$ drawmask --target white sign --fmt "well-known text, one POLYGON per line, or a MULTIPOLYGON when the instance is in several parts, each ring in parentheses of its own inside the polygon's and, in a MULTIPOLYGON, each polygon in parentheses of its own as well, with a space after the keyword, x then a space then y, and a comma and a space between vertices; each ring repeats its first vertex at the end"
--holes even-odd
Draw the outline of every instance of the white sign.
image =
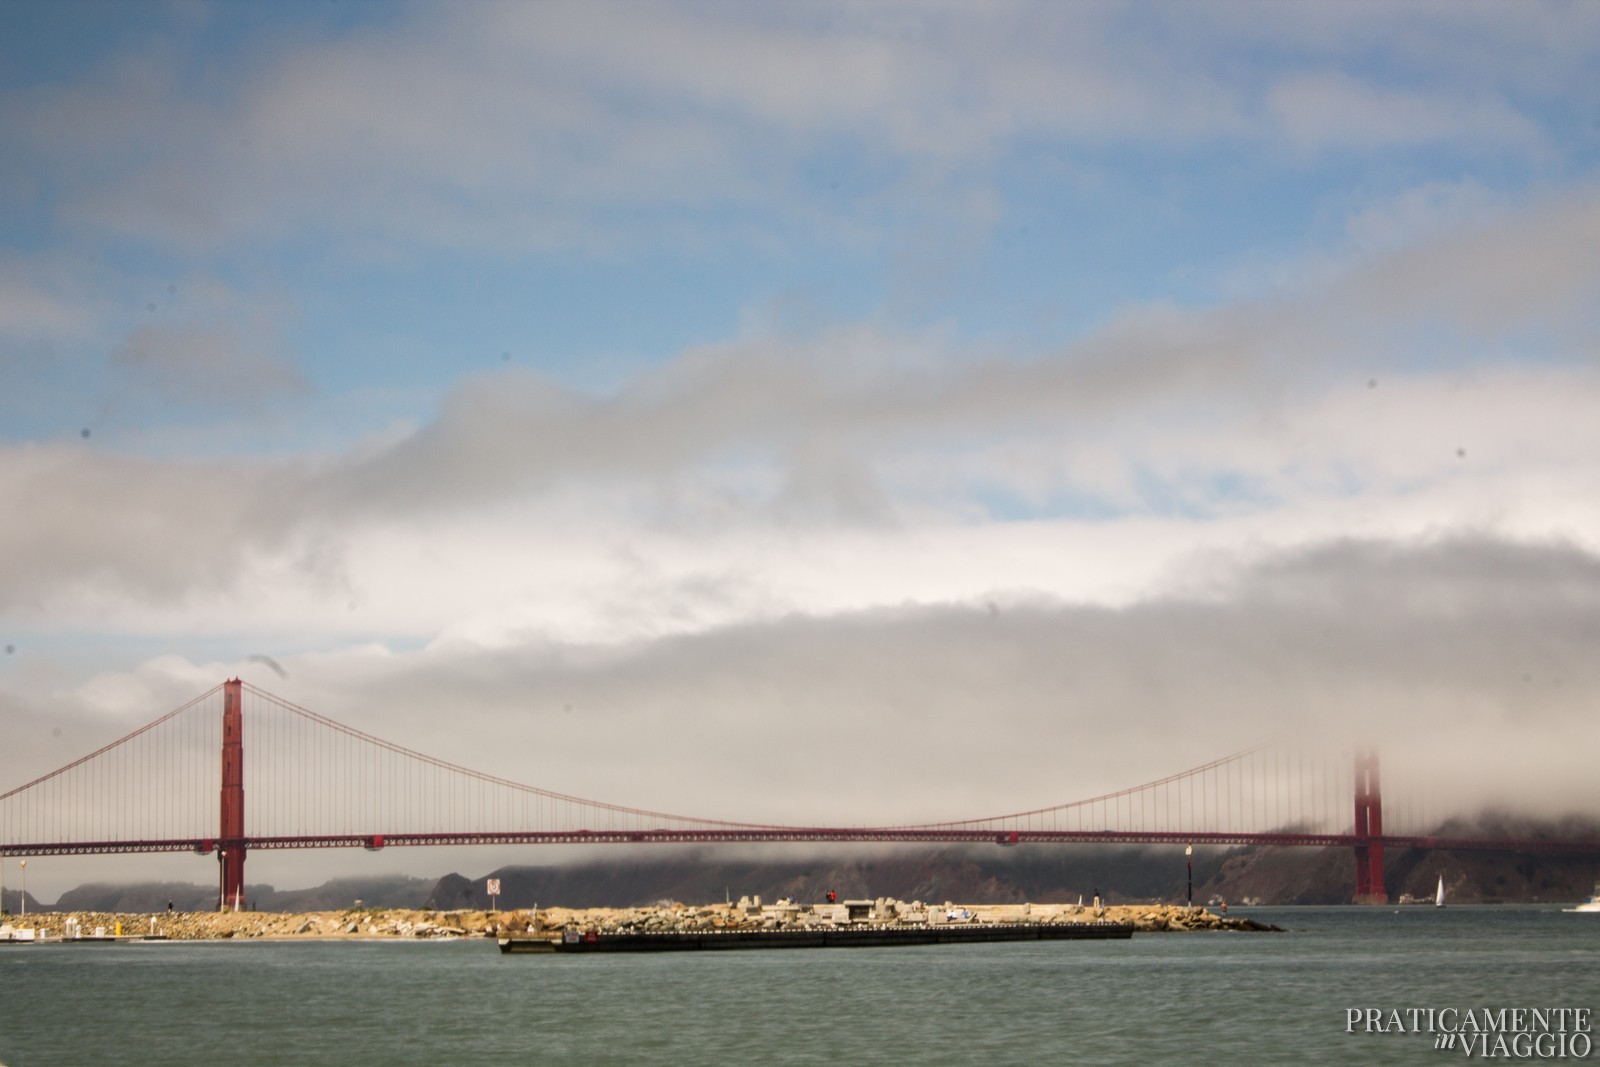
POLYGON ((492 896, 498 896, 501 891, 501 883, 499 879, 487 879, 487 893, 492 896))

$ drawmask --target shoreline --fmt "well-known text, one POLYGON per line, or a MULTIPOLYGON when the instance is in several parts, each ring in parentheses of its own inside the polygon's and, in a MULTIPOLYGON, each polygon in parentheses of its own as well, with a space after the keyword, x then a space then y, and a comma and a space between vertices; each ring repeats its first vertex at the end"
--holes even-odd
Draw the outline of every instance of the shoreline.
POLYGON ((674 903, 625 908, 562 908, 442 911, 415 909, 345 909, 331 912, 45 913, 5 917, 0 924, 16 931, 33 930, 36 938, 59 941, 75 927, 81 940, 114 940, 120 927, 120 939, 321 941, 430 940, 511 937, 560 937, 569 930, 610 934, 730 932, 854 928, 925 928, 998 924, 1057 925, 1102 922, 1131 923, 1136 933, 1277 930, 1249 918, 1222 916, 1205 908, 1168 905, 1112 905, 1097 909, 1078 905, 927 905, 887 900, 808 905, 785 901, 770 905, 746 899, 733 904, 687 905, 674 903))

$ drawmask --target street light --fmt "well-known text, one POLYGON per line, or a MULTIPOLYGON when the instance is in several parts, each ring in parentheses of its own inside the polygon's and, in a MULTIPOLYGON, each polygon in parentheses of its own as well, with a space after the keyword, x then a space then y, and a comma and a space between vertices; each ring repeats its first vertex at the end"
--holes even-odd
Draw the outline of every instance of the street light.
POLYGON ((1193 905, 1193 894, 1192 855, 1193 851, 1192 844, 1188 844, 1185 849, 1187 873, 1187 901, 1188 907, 1192 909, 1193 905))
POLYGON ((20 912, 22 917, 26 917, 26 878, 27 860, 20 860, 21 873, 21 897, 20 912))

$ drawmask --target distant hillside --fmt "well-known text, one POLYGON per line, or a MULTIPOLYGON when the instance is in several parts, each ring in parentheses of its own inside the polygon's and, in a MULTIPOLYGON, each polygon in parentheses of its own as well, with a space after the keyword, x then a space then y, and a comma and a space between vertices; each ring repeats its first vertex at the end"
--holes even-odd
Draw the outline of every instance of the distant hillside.
MULTIPOLYGON (((900 899, 978 903, 1065 902, 1091 899, 1097 889, 1111 902, 1183 899, 1185 865, 1181 849, 1120 848, 1097 846, 1005 849, 945 849, 931 852, 840 856, 801 861, 718 860, 716 853, 643 856, 637 860, 607 860, 565 867, 506 867, 473 880, 457 874, 441 879, 428 899, 430 908, 489 907, 485 884, 490 877, 501 880, 500 906, 630 906, 664 899, 698 903, 756 894, 768 899, 821 900, 830 889, 841 898, 896 897, 900 899)), ((1195 856, 1196 887, 1220 869, 1224 853, 1195 856)))
MULTIPOLYGON (((1576 901, 1586 897, 1600 875, 1600 860, 1546 855, 1516 855, 1390 849, 1385 855, 1385 884, 1392 902, 1404 895, 1432 900, 1439 878, 1443 877, 1448 899, 1456 903, 1490 903, 1576 901)), ((1196 890, 1197 900, 1219 896, 1232 902, 1257 901, 1270 904, 1348 904, 1354 892, 1354 857, 1349 849, 1254 848, 1237 850, 1226 859, 1215 877, 1196 890)))
POLYGON ((352 907, 358 899, 365 907, 402 908, 421 908, 435 884, 433 880, 400 876, 350 878, 335 880, 313 888, 275 892, 266 886, 260 897, 260 907, 266 910, 281 911, 324 911, 352 907))
MULTIPOLYGON (((665 899, 700 903, 744 895, 816 901, 832 890, 842 897, 985 903, 1070 902, 1099 890, 1108 903, 1185 900, 1185 867, 1181 848, 1050 847, 966 848, 923 853, 774 862, 717 861, 715 854, 612 860, 562 867, 506 867, 472 880, 456 873, 440 880, 428 897, 428 906, 438 908, 488 908, 487 878, 501 880, 500 906, 631 906, 665 899)), ((1584 899, 1600 876, 1600 857, 1392 850, 1386 854, 1386 885, 1392 900, 1403 894, 1431 898, 1442 875, 1449 899, 1458 903, 1569 901, 1584 899)), ((1350 849, 1244 847, 1226 850, 1197 849, 1194 858, 1194 899, 1273 904, 1341 904, 1351 902, 1355 886, 1354 858, 1350 849)), ((1451 829, 1462 834, 1524 833, 1515 827, 1451 829)), ((1543 835, 1600 838, 1594 828, 1568 827, 1569 833, 1543 835)))
POLYGON ((46 910, 53 911, 98 911, 128 913, 155 912, 164 910, 168 901, 172 901, 177 911, 215 910, 217 899, 217 888, 186 883, 137 883, 127 884, 89 883, 63 893, 56 903, 46 910))
MULTIPOLYGON (((967 846, 925 851, 841 849, 833 855, 799 860, 739 858, 735 853, 713 849, 690 852, 640 848, 637 854, 566 866, 511 866, 472 879, 455 873, 436 881, 398 876, 339 879, 314 888, 280 891, 264 884, 246 887, 246 905, 273 911, 333 910, 353 906, 454 909, 488 907, 487 878, 501 880, 500 907, 563 906, 631 906, 665 899, 701 903, 748 895, 816 901, 832 890, 842 898, 879 898, 967 903, 1070 902, 1100 893, 1110 903, 1184 900, 1184 857, 1181 847, 1082 846, 967 846)), ((1600 876, 1600 858, 1390 850, 1386 856, 1387 886, 1392 900, 1406 894, 1429 899, 1442 875, 1449 900, 1457 903, 1575 901, 1586 896, 1600 876)), ((1347 848, 1197 849, 1194 858, 1195 900, 1258 901, 1267 904, 1342 904, 1354 893, 1354 858, 1347 848)), ((164 910, 169 899, 179 911, 209 910, 216 905, 214 886, 148 882, 137 885, 90 884, 71 890, 49 907, 29 899, 28 911, 77 910, 151 912, 164 910)), ((1501 814, 1447 824, 1436 832, 1442 836, 1563 838, 1600 841, 1600 823, 1585 820, 1535 821, 1501 814)), ((13 915, 21 904, 15 889, 6 888, 6 904, 13 915)))
POLYGON ((0 913, 15 915, 24 910, 31 912, 41 910, 39 903, 31 893, 24 895, 20 889, 6 888, 0 894, 0 913), (26 909, 23 908, 24 898, 26 902, 26 909))
MULTIPOLYGON (((269 885, 246 885, 242 904, 265 911, 325 911, 351 907, 359 899, 365 907, 421 907, 434 885, 433 880, 395 876, 335 880, 314 888, 280 891, 269 885)), ((217 906, 217 887, 180 883, 142 883, 121 885, 92 882, 64 893, 54 905, 39 909, 30 901, 29 910, 70 911, 161 912, 170 900, 177 911, 209 911, 217 906)))
MULTIPOLYGON (((1391 900, 1397 901, 1404 895, 1431 900, 1442 876, 1449 901, 1468 903, 1575 901, 1588 896, 1600 874, 1600 857, 1392 849, 1385 852, 1385 884, 1391 900)), ((1330 904, 1350 902, 1355 887, 1354 857, 1351 849, 1251 848, 1233 850, 1204 888, 1206 897, 1220 896, 1231 901, 1257 900, 1277 904, 1330 904)), ((1503 813, 1490 812, 1446 822, 1435 831, 1436 836, 1581 840, 1600 841, 1600 821, 1571 817, 1555 820, 1540 820, 1503 813)))

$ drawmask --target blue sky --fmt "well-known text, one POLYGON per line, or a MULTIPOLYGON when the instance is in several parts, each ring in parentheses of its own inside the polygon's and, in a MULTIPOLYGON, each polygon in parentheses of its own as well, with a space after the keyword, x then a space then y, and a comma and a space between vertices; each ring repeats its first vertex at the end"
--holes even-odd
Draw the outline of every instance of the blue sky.
MULTIPOLYGON (((0 6, 0 538, 0 698, 17 723, 70 722, 66 741, 8 748, 0 777, 21 780, 80 740, 84 751, 273 654, 290 676, 254 679, 296 701, 419 748, 456 743, 424 694, 500 678, 481 714, 498 729, 538 729, 529 682, 650 722, 743 714, 754 731, 778 729, 760 693, 803 693, 828 625, 882 641, 882 658, 844 663, 820 724, 887 715, 917 730, 974 716, 1069 737, 1087 721, 1162 724, 1202 713, 1231 735, 1083 768, 1085 793, 1207 760, 1256 730, 1405 723, 1424 768, 1437 715, 1470 707, 1485 758, 1517 737, 1528 798, 1556 807, 1593 803, 1591 774, 1562 756, 1586 722, 1600 600, 1591 569, 1600 530, 1600 11, 1590 4, 681 4, 17 3, 0 6), (1502 656, 1352 672, 1374 615, 1409 621, 1416 641, 1447 629, 1502 656), (1022 612, 1014 646, 976 648, 960 670, 943 650, 943 626, 990 608, 1022 612), (1053 690, 1050 635, 1067 625, 1107 645, 1080 691, 1053 690), (1496 604, 1510 574, 1546 590, 1512 628, 1496 604), (1537 659, 1564 680, 1529 706, 1521 662, 1537 659), (1263 612, 1264 574, 1304 578, 1263 612), (1175 648, 1169 612, 1211 613, 1175 648), (716 652, 758 648, 759 682, 716 652), (602 662, 652 684, 620 694, 602 662)), ((487 767, 569 792, 681 811, 722 802, 739 784, 661 780, 621 756, 621 770, 487 767)), ((940 804, 958 815, 1019 775, 982 766, 940 804)), ((1065 800, 1007 783, 1004 808, 1065 800)), ((773 795, 812 796, 799 764, 773 795)))

